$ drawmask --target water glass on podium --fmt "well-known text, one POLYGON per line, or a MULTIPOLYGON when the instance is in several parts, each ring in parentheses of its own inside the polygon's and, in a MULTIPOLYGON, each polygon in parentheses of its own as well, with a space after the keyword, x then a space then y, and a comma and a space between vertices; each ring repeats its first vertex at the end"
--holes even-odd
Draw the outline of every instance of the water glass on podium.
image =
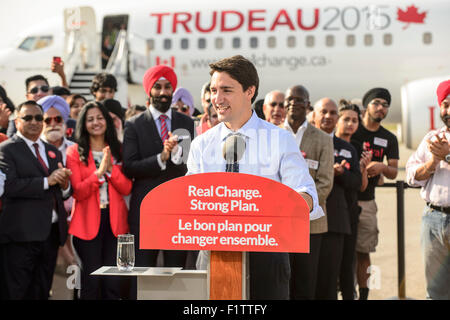
POLYGON ((117 242, 117 266, 120 271, 132 271, 134 267, 135 261, 134 237, 133 234, 124 234, 118 235, 117 242))

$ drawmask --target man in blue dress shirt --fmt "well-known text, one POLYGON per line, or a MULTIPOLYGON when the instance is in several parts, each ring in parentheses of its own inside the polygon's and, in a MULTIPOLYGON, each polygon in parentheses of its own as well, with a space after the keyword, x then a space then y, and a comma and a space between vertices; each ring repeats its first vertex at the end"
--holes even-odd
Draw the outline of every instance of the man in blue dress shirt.
MULTIPOLYGON (((222 154, 223 145, 227 137, 234 134, 240 135, 245 140, 246 146, 243 156, 239 163, 239 172, 268 178, 284 184, 297 191, 306 201, 310 209, 310 220, 317 219, 325 214, 319 206, 315 184, 309 173, 307 165, 301 154, 297 145, 290 133, 259 118, 252 109, 252 104, 257 97, 259 82, 258 74, 253 64, 243 56, 234 56, 210 64, 211 86, 211 101, 218 115, 220 124, 194 139, 190 151, 187 164, 189 174, 212 172, 225 172, 226 162, 222 154)), ((250 274, 250 299, 289 299, 289 287, 290 269, 288 253, 279 253, 255 252, 249 254, 250 274)))

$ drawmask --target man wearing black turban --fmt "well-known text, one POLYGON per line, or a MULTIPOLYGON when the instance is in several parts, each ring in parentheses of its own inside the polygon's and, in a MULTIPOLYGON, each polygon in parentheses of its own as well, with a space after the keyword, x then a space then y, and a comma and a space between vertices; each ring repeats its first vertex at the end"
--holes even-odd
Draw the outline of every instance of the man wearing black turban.
POLYGON ((396 136, 382 126, 381 121, 387 116, 391 101, 391 96, 388 90, 384 88, 373 88, 366 93, 363 98, 363 104, 366 109, 363 119, 354 135, 353 134, 351 142, 359 152, 366 151, 372 152, 372 160, 366 167, 369 180, 366 190, 358 194, 358 203, 362 210, 359 219, 356 248, 357 254, 357 277, 359 288, 359 300, 366 300, 368 297, 369 289, 367 284, 370 274, 367 270, 371 264, 369 252, 374 252, 378 243, 377 210, 375 199, 375 189, 381 175, 385 176, 390 179, 395 179, 397 175, 397 171, 399 155, 398 142, 396 136), (387 158, 387 164, 383 162, 385 157, 387 158))

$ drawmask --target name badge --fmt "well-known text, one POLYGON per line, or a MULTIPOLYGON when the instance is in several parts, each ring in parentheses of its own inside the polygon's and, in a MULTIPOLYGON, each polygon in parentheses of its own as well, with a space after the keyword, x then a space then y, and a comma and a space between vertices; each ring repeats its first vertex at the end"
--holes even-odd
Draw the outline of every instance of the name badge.
POLYGON ((381 146, 382 147, 387 147, 388 143, 389 142, 385 139, 379 138, 380 137, 375 137, 374 140, 374 144, 377 145, 381 146))
POLYGON ((350 151, 345 149, 341 149, 339 155, 343 157, 348 159, 352 158, 352 155, 350 151))
POLYGON ((319 165, 319 162, 315 160, 307 159, 305 159, 308 164, 308 168, 315 170, 317 170, 319 165))

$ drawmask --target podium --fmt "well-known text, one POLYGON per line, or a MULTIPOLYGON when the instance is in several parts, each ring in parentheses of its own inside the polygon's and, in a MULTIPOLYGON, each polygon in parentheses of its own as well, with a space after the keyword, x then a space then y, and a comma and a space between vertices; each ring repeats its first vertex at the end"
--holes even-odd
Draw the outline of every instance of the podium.
POLYGON ((208 289, 207 270, 182 270, 182 268, 136 267, 131 271, 119 271, 117 267, 109 266, 104 266, 91 273, 91 275, 104 276, 130 276, 137 277, 137 300, 209 300, 208 289))
POLYGON ((309 208, 306 202, 296 191, 281 183, 270 179, 248 174, 215 172, 191 175, 177 178, 162 184, 150 191, 142 201, 140 211, 140 249, 187 250, 206 250, 211 252, 207 278, 207 299, 216 300, 243 300, 249 298, 248 285, 249 281, 247 252, 309 252, 309 208))

